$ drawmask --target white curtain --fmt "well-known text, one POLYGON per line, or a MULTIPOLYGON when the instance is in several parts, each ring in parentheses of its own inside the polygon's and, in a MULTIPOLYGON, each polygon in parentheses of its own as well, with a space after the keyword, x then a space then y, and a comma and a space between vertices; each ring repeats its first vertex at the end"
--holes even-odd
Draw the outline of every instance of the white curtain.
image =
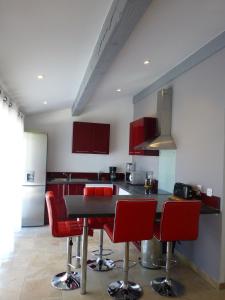
POLYGON ((18 111, 15 106, 9 107, 8 102, 5 103, 0 97, 0 188, 0 261, 0 265, 3 260, 9 256, 14 249, 14 236, 15 232, 20 230, 21 226, 21 193, 22 171, 22 153, 23 123, 23 119, 18 115, 18 111))

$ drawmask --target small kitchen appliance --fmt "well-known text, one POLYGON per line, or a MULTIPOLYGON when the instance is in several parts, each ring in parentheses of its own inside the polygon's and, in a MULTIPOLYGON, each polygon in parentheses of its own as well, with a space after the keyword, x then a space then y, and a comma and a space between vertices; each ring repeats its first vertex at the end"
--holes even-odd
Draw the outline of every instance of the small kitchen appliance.
POLYGON ((189 185, 177 182, 177 184, 176 182, 174 186, 174 190, 173 192, 174 196, 181 198, 188 199, 192 199, 193 197, 193 189, 191 185, 189 185))
POLYGON ((129 183, 135 185, 144 185, 145 180, 146 176, 146 171, 132 171, 130 174, 129 179, 129 183))
POLYGON ((110 180, 113 181, 117 180, 116 179, 116 173, 117 167, 113 166, 110 166, 109 169, 110 180))
POLYGON ((126 182, 130 182, 130 176, 131 172, 135 171, 135 163, 126 163, 126 174, 125 179, 126 177, 126 182))

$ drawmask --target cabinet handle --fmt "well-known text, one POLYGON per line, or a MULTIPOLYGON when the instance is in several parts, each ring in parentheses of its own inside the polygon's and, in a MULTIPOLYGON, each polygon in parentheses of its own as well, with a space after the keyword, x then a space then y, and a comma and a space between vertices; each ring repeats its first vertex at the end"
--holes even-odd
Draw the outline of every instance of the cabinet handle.
POLYGON ((106 154, 108 152, 102 151, 97 151, 93 150, 93 154, 94 153, 106 154))
POLYGON ((89 151, 76 150, 76 153, 89 153, 89 151))

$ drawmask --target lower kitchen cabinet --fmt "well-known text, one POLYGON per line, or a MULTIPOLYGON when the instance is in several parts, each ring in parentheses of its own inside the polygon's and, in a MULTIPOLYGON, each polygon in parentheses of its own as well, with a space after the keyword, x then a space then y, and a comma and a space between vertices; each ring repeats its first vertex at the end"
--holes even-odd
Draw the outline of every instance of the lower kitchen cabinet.
POLYGON ((83 195, 83 190, 85 185, 83 184, 66 184, 65 187, 64 195, 83 195))

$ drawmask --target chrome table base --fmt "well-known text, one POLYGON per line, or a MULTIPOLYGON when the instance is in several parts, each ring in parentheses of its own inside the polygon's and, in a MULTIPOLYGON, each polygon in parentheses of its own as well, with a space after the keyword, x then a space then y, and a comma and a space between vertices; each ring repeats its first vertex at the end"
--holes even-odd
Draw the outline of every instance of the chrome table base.
POLYGON ((184 291, 184 286, 172 279, 166 279, 166 277, 160 277, 151 281, 151 285, 154 291, 161 295, 161 296, 176 297, 182 295, 184 291))
POLYGON ((63 290, 72 290, 76 289, 80 287, 80 274, 76 272, 63 272, 54 276, 51 282, 52 286, 58 289, 63 290))
POLYGON ((99 258, 95 260, 88 260, 87 262, 87 266, 92 270, 101 272, 108 271, 112 270, 114 268, 115 264, 113 260, 109 259, 101 259, 99 258))
POLYGON ((127 281, 125 285, 124 281, 114 281, 116 282, 112 282, 108 287, 108 292, 110 296, 118 300, 134 300, 138 299, 142 296, 143 292, 143 291, 139 284, 133 282, 127 281))

